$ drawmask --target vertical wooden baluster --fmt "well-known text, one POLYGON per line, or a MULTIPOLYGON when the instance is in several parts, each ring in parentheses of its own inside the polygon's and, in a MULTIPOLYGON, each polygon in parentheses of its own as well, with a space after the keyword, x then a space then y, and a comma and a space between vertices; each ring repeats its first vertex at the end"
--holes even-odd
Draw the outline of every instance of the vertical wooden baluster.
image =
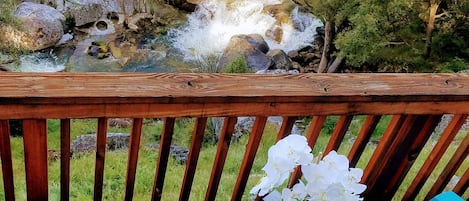
POLYGON ((297 118, 298 117, 283 117, 282 124, 278 134, 277 137, 276 141, 278 141, 290 134, 292 130, 294 124, 297 118))
POLYGON ((5 197, 5 201, 15 201, 14 192, 13 171, 11 153, 11 148, 10 137, 9 124, 8 120, 0 120, 0 155, 2 167, 3 179, 5 197))
POLYGON ((25 119, 23 122, 23 134, 25 162, 26 178, 27 196, 28 200, 48 200, 48 181, 47 146, 47 121, 44 119, 25 119))
POLYGON ((206 117, 201 118, 197 118, 195 124, 194 133, 193 131, 192 138, 188 158, 187 162, 183 181, 181 189, 180 194, 179 200, 183 200, 184 201, 189 200, 190 193, 197 165, 199 155, 202 144, 207 121, 206 117))
POLYGON ((125 189, 125 193, 124 200, 126 201, 130 201, 133 199, 133 195, 135 183, 135 179, 137 166, 138 155, 140 143, 141 134, 143 122, 143 119, 139 118, 135 118, 137 119, 133 119, 132 130, 130 138, 129 147, 126 178, 125 189))
POLYGON ((266 125, 267 117, 258 116, 255 120, 248 142, 242 163, 240 169, 236 183, 234 189, 231 200, 234 201, 240 201, 244 192, 246 185, 258 148, 266 125))
POLYGON ((453 176, 464 161, 469 153, 469 132, 465 137, 464 139, 458 147, 454 154, 440 175, 427 194, 425 198, 425 200, 429 200, 433 197, 442 192, 451 179, 452 175, 453 176))
POLYGON ((398 168, 394 166, 399 163, 398 161, 402 160, 403 156, 410 147, 408 136, 412 137, 415 136, 416 125, 422 125, 427 120, 414 115, 403 115, 403 122, 396 132, 385 133, 382 138, 374 154, 380 155, 380 158, 374 160, 370 160, 370 163, 379 163, 372 171, 365 169, 368 173, 367 188, 363 194, 366 200, 374 200, 382 198, 386 189, 387 183, 382 183, 383 179, 389 181, 394 175, 387 170, 398 168), (421 119, 425 120, 423 123, 421 119), (380 144, 385 146, 380 146, 380 144), (385 135, 390 134, 392 135, 385 135))
POLYGON ((463 175, 458 182, 454 188, 453 191, 459 195, 462 196, 469 186, 469 167, 464 173, 463 175))
POLYGON ((215 200, 216 194, 223 170, 225 162, 230 144, 235 125, 237 121, 237 117, 226 117, 224 120, 223 127, 222 131, 221 131, 217 147, 217 150, 209 182, 208 188, 207 188, 205 200, 210 201, 215 200))
POLYGON ((402 200, 415 200, 416 197, 425 183, 427 179, 436 166, 446 150, 460 129, 467 119, 468 115, 462 114, 464 115, 455 115, 449 124, 444 131, 428 157, 425 161, 421 168, 408 188, 402 200))
MULTIPOLYGON (((415 121, 411 122, 410 130, 407 132, 400 132, 397 137, 403 136, 400 142, 399 138, 394 141, 389 150, 388 155, 385 155, 386 159, 382 165, 384 168, 379 174, 378 179, 374 187, 375 193, 375 197, 385 200, 391 200, 394 195, 397 191, 406 174, 429 138, 441 119, 441 115, 434 115, 430 116, 424 115, 419 115, 415 121)), ((407 126, 404 122, 403 127, 407 126)))
MULTIPOLYGON (((314 116, 312 119, 306 135, 307 141, 309 146, 313 149, 319 136, 321 130, 324 124, 327 117, 328 116, 314 116)), ((293 172, 290 178, 289 182, 288 187, 291 188, 298 182, 302 175, 300 166, 299 168, 298 166, 293 172)))
POLYGON ((155 177, 153 187, 151 201, 157 201, 161 200, 162 193, 163 187, 167 166, 170 149, 174 128, 175 118, 165 118, 162 132, 160 141, 160 145, 158 157, 157 167, 155 171, 155 177))
POLYGON ((337 151, 353 119, 353 115, 344 115, 339 118, 339 119, 334 129, 328 144, 324 152, 324 156, 328 154, 330 151, 335 150, 337 151))
POLYGON ((355 167, 359 160, 363 152, 373 133, 381 118, 381 115, 368 115, 366 119, 349 153, 348 158, 350 162, 350 167, 355 167))
POLYGON ((106 145, 107 135, 108 119, 106 118, 99 118, 98 121, 98 126, 96 140, 97 138, 96 151, 95 176, 94 193, 94 201, 102 201, 103 185, 104 167, 105 161, 105 157, 106 145))
POLYGON ((60 184, 61 194, 61 201, 68 201, 69 199, 70 173, 70 159, 71 155, 70 148, 70 128, 71 124, 70 119, 61 119, 61 174, 61 180, 60 184))
POLYGON ((392 143, 392 139, 396 136, 404 121, 405 117, 405 115, 395 115, 392 119, 379 142, 377 147, 371 157, 369 162, 364 170, 364 173, 360 182, 368 185, 369 183, 369 179, 376 171, 381 164, 381 160, 383 159, 385 153, 391 144, 392 143))

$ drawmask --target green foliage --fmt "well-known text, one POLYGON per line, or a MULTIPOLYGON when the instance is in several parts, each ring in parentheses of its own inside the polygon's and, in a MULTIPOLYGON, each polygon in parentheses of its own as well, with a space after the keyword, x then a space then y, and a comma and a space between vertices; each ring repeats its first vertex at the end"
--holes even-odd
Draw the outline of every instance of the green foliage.
POLYGON ((328 116, 326 119, 326 120, 321 131, 323 133, 327 135, 331 135, 333 131, 337 121, 338 121, 339 117, 340 116, 328 116))
POLYGON ((458 35, 451 31, 439 31, 434 34, 432 44, 432 57, 439 60, 443 59, 444 60, 445 58, 457 56, 462 57, 467 57, 467 52, 465 52, 466 48, 469 48, 468 44, 467 43, 464 39, 463 37, 459 37, 458 35))
POLYGON ((15 8, 17 4, 17 1, 15 0, 0 0, 0 25, 5 26, 3 25, 15 24, 15 21, 13 16, 12 15, 15 8))
POLYGON ((224 66, 222 70, 222 73, 247 73, 251 72, 251 71, 247 65, 247 63, 245 58, 243 55, 239 55, 235 57, 232 60, 224 66))
POLYGON ((64 31, 67 32, 71 31, 75 26, 76 22, 74 17, 72 15, 68 14, 65 15, 66 18, 64 27, 64 31))
POLYGON ((440 71, 440 72, 445 73, 451 73, 458 72, 464 70, 468 70, 469 68, 469 60, 465 60, 457 57, 448 62, 444 63, 442 68, 440 71))

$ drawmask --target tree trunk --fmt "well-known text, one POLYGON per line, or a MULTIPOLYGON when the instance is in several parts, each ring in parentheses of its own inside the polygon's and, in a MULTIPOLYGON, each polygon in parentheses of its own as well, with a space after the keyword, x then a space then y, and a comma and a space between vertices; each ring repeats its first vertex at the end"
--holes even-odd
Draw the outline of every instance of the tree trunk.
POLYGON ((325 34, 324 45, 321 59, 318 70, 318 73, 321 73, 326 72, 327 66, 329 62, 330 52, 333 37, 334 27, 334 23, 331 21, 329 20, 325 22, 325 34))
POLYGON ((424 57, 427 58, 430 56, 431 52, 432 35, 435 28, 435 21, 437 17, 437 14, 436 14, 440 3, 438 2, 434 2, 436 3, 431 3, 429 11, 429 15, 428 22, 426 28, 426 36, 424 53, 424 57))
POLYGON ((332 64, 328 67, 327 72, 328 73, 333 73, 337 72, 337 71, 342 63, 344 59, 341 57, 336 57, 332 64))

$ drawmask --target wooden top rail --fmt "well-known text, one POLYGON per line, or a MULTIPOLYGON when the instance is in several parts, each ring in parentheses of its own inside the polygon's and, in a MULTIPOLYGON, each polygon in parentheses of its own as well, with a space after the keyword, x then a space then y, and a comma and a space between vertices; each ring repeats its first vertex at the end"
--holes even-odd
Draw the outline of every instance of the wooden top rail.
MULTIPOLYGON (((440 162, 450 146, 457 146, 456 152, 450 155, 449 161, 429 192, 425 192, 428 199, 442 191, 453 175, 459 174, 460 179, 452 190, 463 196, 469 185, 469 174, 467 168, 467 157, 469 153, 469 134, 463 133, 461 142, 451 145, 469 116, 469 74, 306 74, 284 75, 230 74, 198 74, 88 73, 0 73, 0 151, 5 201, 15 200, 9 120, 16 119, 22 120, 27 199, 32 201, 49 199, 47 149, 48 119, 60 119, 61 178, 61 200, 69 201, 71 160, 70 142, 72 118, 98 118, 93 199, 97 201, 102 200, 103 194, 108 118, 133 118, 126 171, 124 200, 132 201, 144 118, 159 118, 163 119, 160 143, 150 200, 164 200, 163 189, 175 126, 175 120, 180 117, 191 117, 195 119, 186 167, 178 200, 189 200, 207 123, 210 117, 223 117, 224 121, 207 188, 205 200, 209 201, 216 200, 217 193, 235 125, 239 116, 255 117, 249 136, 233 189, 231 200, 236 201, 242 200, 269 116, 283 116, 282 123, 276 137, 277 141, 290 134, 297 118, 301 116, 313 117, 305 132, 308 144, 314 149, 329 115, 340 115, 323 152, 339 149, 356 115, 366 115, 348 154, 351 167, 356 166, 365 150, 373 134, 386 115, 392 116, 385 129, 370 159, 366 162, 361 182, 367 184, 367 190, 362 194, 365 200, 392 200, 410 169, 442 118, 444 114, 452 114, 421 168, 403 193, 402 200, 415 200, 425 183, 440 162), (459 167, 465 173, 457 173, 459 167)), ((288 185, 293 186, 301 176, 300 168, 293 172, 288 185)))
POLYGON ((469 107, 463 107, 469 100, 469 74, 308 74, 286 75, 226 74, 163 74, 73 73, 1 73, 0 78, 0 119, 25 118, 109 117, 142 117, 157 116, 174 117, 185 116, 268 115, 283 115, 287 116, 310 115, 313 110, 315 115, 328 114, 414 114, 469 113, 469 107), (147 113, 151 108, 162 107, 163 103, 166 111, 147 113), (218 104, 232 104, 229 110, 220 111, 218 104), (59 105, 70 105, 66 114, 62 112, 59 105), (297 104, 296 110, 283 103, 297 104), (245 103, 256 103, 246 107, 245 103), (183 108, 177 104, 184 104, 183 108))

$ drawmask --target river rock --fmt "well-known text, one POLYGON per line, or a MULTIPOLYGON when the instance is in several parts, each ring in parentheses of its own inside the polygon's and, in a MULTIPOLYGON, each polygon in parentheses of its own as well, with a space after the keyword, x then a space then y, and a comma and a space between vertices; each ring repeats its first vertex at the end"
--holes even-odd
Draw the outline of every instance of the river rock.
POLYGON ((75 26, 80 26, 91 23, 95 22, 103 16, 104 12, 104 10, 100 4, 96 4, 92 3, 91 4, 79 5, 70 9, 67 13, 71 18, 72 16, 75 22, 75 26))
POLYGON ((231 37, 230 41, 225 49, 223 54, 217 66, 218 69, 222 69, 225 65, 229 64, 232 60, 242 55, 246 61, 248 67, 254 71, 265 70, 274 65, 274 63, 270 57, 265 54, 269 49, 268 45, 262 37, 258 34, 252 34, 248 35, 236 35, 231 37))
POLYGON ((19 34, 20 40, 17 39, 16 41, 21 44, 19 46, 32 51, 43 49, 53 46, 59 41, 64 33, 63 30, 63 26, 65 22, 65 16, 61 13, 52 7, 46 5, 38 4, 30 2, 22 2, 18 7, 14 14, 22 23, 22 32, 25 34, 19 34))
MULTIPOLYGON (((71 153, 76 154, 94 151, 96 150, 96 134, 86 134, 88 135, 84 135, 78 136, 72 140, 71 147, 71 153)), ((127 149, 130 139, 130 134, 122 133, 109 133, 107 134, 106 143, 106 149, 110 151, 121 149, 127 149)))
MULTIPOLYGON (((177 163, 181 164, 185 164, 187 160, 189 152, 190 151, 186 148, 178 145, 173 144, 171 145, 170 146, 170 154, 177 163)), ((160 147, 160 145, 158 144, 148 144, 144 147, 148 150, 154 150, 158 151, 160 147)))
POLYGON ((200 1, 201 0, 168 0, 170 1, 166 1, 171 5, 174 6, 179 9, 187 11, 192 12, 194 11, 197 5, 200 1))
POLYGON ((289 57, 283 50, 279 49, 275 49, 268 52, 267 55, 268 56, 272 58, 275 64, 273 69, 280 69, 287 70, 287 71, 293 68, 291 59, 289 57))
MULTIPOLYGON (((139 1, 129 0, 124 0, 124 6, 122 6, 123 1, 109 0, 76 0, 70 1, 56 0, 57 9, 63 12, 67 12, 67 11, 90 5, 95 4, 101 5, 104 13, 105 14, 113 12, 120 13, 126 13, 131 14, 135 11, 140 12, 148 12, 144 9, 146 8, 143 2, 141 4, 139 1)), ((87 15, 87 13, 82 13, 83 15, 87 15)))

